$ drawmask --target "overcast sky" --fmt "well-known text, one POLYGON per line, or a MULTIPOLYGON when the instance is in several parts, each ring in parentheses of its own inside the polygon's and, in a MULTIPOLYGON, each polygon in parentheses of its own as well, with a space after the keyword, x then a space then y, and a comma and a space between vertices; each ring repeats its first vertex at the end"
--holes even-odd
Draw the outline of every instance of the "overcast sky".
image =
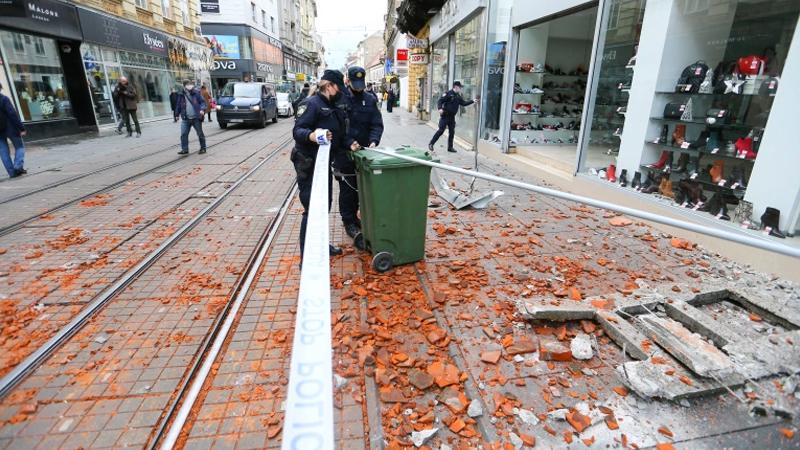
POLYGON ((344 63, 347 53, 355 50, 358 43, 367 35, 385 28, 384 18, 388 2, 384 0, 317 0, 317 12, 316 27, 322 38, 326 51, 325 57, 329 66, 333 68, 340 68, 344 63))

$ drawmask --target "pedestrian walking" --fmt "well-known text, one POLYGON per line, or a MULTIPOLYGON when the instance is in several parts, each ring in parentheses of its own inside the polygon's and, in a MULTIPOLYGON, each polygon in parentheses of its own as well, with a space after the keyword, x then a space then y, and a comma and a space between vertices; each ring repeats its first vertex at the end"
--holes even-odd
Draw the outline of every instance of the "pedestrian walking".
MULTIPOLYGON (((208 121, 212 123, 212 116, 211 118, 212 110, 211 106, 212 102, 212 98, 209 91, 207 87, 203 84, 200 89, 200 93, 204 100, 207 106, 206 113, 208 117, 208 121)), ((200 120, 203 121, 205 116, 200 120)))
POLYGON ((183 84, 184 88, 177 99, 176 116, 180 116, 182 120, 181 125, 181 134, 180 138, 181 150, 177 153, 183 155, 188 154, 189 142, 188 136, 191 129, 194 128, 198 136, 200 147, 199 154, 206 154, 206 142, 202 127, 202 120, 204 116, 207 105, 201 94, 196 90, 193 82, 189 80, 185 80, 183 84))
POLYGON ((170 95, 169 97, 172 114, 173 114, 174 122, 177 122, 178 118, 176 111, 178 94, 176 89, 175 88, 171 88, 170 95))
POLYGON ((394 89, 393 87, 390 87, 387 94, 387 112, 392 113, 395 100, 395 96, 394 89))
MULTIPOLYGON (((295 145, 291 153, 291 160, 295 168, 300 200, 304 208, 301 224, 300 235, 301 258, 303 256, 308 216, 308 212, 317 153, 321 143, 330 142, 331 146, 331 156, 345 148, 346 128, 346 113, 336 106, 344 94, 338 86, 344 84, 343 75, 338 70, 326 70, 318 83, 316 94, 312 95, 298 105, 298 116, 293 129, 293 134, 295 145), (323 129, 329 130, 325 136, 316 136, 316 130, 323 129)), ((331 255, 343 254, 340 248, 330 245, 329 250, 331 255)), ((329 210, 332 203, 332 189, 328 189, 328 206, 329 210)), ((328 185, 332 184, 332 175, 329 165, 328 169, 328 185)))
POLYGON ((15 109, 9 97, 5 96, 2 92, 4 87, 0 83, 0 158, 10 178, 14 178, 27 173, 24 167, 24 162, 25 150, 23 138, 27 133, 18 113, 15 109), (13 162, 10 153, 9 139, 14 146, 14 155, 13 162))
POLYGON ((460 81, 453 82, 453 88, 438 100, 437 107, 440 117, 437 131, 432 138, 429 144, 429 150, 434 152, 434 146, 447 127, 448 131, 448 152, 456 152, 454 145, 455 126, 456 126, 455 118, 461 106, 468 106, 478 101, 476 100, 464 100, 461 94, 462 85, 460 81))
POLYGON ((342 221, 347 235, 354 240, 355 246, 360 250, 366 249, 361 229, 361 223, 358 215, 359 207, 358 188, 355 164, 348 151, 356 151, 364 147, 374 148, 380 144, 384 128, 381 113, 377 105, 377 100, 373 93, 366 91, 365 79, 366 73, 364 69, 356 65, 348 69, 348 89, 346 93, 349 105, 347 109, 348 119, 348 131, 344 147, 334 154, 333 161, 336 178, 339 183, 339 208, 342 221))
POLYGON ((119 80, 112 94, 113 97, 122 117, 122 121, 117 127, 117 132, 120 134, 123 122, 127 131, 127 137, 132 137, 131 119, 134 121, 137 138, 141 136, 141 130, 137 115, 137 109, 138 105, 137 98, 137 94, 134 87, 130 85, 127 78, 123 76, 119 80))

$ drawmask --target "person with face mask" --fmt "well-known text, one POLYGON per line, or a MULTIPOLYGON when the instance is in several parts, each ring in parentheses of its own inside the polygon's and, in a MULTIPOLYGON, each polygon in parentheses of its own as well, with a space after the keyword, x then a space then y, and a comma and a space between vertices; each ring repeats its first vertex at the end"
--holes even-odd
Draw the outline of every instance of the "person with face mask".
POLYGON ((200 93, 195 88, 194 82, 187 80, 183 82, 184 89, 178 96, 175 114, 176 117, 180 116, 182 120, 181 127, 181 138, 180 136, 181 150, 177 153, 183 155, 188 154, 188 136, 190 129, 194 128, 198 136, 200 147, 199 154, 206 154, 206 142, 202 127, 202 123, 205 112, 208 106, 200 93))
POLYGON ((456 152, 453 144, 455 132, 455 118, 461 107, 470 105, 477 102, 477 100, 464 100, 461 94, 462 85, 460 81, 453 82, 453 88, 438 100, 437 107, 440 117, 437 131, 432 138, 429 144, 429 150, 433 152, 435 144, 447 128, 449 132, 448 137, 448 152, 456 152))
MULTIPOLYGON (((300 200, 304 208, 301 224, 300 235, 300 243, 301 257, 303 255, 313 177, 320 136, 316 136, 316 129, 327 129, 327 140, 331 143, 330 156, 332 161, 337 152, 345 150, 346 128, 346 113, 336 105, 342 100, 343 93, 338 86, 343 85, 343 74, 336 70, 325 70, 317 86, 317 92, 304 100, 298 105, 297 118, 293 130, 295 145, 291 153, 291 160, 295 168, 300 200)), ((330 244, 329 250, 331 255, 342 255, 342 250, 330 244)), ((333 180, 329 165, 327 169, 329 186, 333 180)), ((329 209, 332 202, 332 192, 329 187, 328 203, 329 209)))
POLYGON ((134 87, 130 85, 127 78, 123 76, 119 80, 112 94, 122 119, 117 128, 117 133, 121 133, 123 122, 127 130, 127 137, 132 137, 131 119, 134 121, 137 138, 141 136, 141 131, 137 115, 137 109, 138 105, 137 98, 137 94, 134 87))
MULTIPOLYGON (((379 145, 384 128, 381 113, 377 106, 376 97, 365 90, 366 71, 360 67, 354 66, 348 69, 348 88, 345 94, 347 98, 348 129, 345 144, 345 149, 356 151, 363 147, 375 147, 379 145)), ((339 208, 343 224, 347 235, 354 239, 355 246, 362 251, 366 249, 358 216, 359 202, 357 187, 357 180, 354 162, 346 150, 338 152, 334 155, 334 166, 339 187, 339 208)))
POLYGON ((3 87, 0 83, 0 158, 10 178, 14 178, 27 173, 24 167, 25 148, 23 138, 27 134, 19 115, 12 104, 11 99, 2 94, 3 87), (15 151, 13 161, 12 161, 10 153, 9 139, 14 146, 15 151))

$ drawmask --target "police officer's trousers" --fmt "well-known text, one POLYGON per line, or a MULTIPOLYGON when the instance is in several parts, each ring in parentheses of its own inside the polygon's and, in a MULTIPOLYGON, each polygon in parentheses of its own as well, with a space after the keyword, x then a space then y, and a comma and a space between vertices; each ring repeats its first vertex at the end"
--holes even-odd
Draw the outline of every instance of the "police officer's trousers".
POLYGON ((448 150, 453 149, 454 141, 455 125, 456 125, 454 116, 446 115, 442 115, 439 120, 438 129, 430 142, 430 145, 435 145, 439 138, 441 137, 447 127, 449 132, 448 137, 448 150))
POLYGON ((357 178, 355 170, 355 164, 345 151, 339 151, 334 156, 334 167, 337 173, 336 179, 339 183, 339 208, 343 224, 346 226, 352 224, 361 225, 357 215, 359 208, 359 201, 357 187, 357 178))
MULTIPOLYGON (((301 257, 304 251, 304 247, 308 217, 308 213, 310 201, 315 163, 316 163, 316 155, 311 155, 303 153, 295 148, 291 153, 291 160, 294 166, 296 172, 298 187, 300 201, 304 208, 301 224, 300 235, 300 239, 301 257)), ((332 174, 329 164, 328 169, 328 210, 332 204, 332 174)))

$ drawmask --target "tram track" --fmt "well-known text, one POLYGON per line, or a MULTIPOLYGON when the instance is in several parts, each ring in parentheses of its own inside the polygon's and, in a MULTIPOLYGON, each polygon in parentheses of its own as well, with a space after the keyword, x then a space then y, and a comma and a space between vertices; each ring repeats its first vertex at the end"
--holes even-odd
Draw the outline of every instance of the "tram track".
MULTIPOLYGON (((293 139, 289 137, 274 148, 269 154, 229 185, 229 187, 202 210, 196 214, 162 242, 159 246, 97 295, 54 335, 17 365, 0 380, 0 399, 6 397, 22 381, 39 367, 55 352, 60 348, 86 324, 91 318, 95 316, 120 293, 142 276, 146 272, 168 251, 229 198, 237 189, 277 155, 284 151, 293 139)), ((263 243, 273 226, 269 225, 259 242, 263 243)), ((294 187, 288 191, 283 203, 287 204, 294 191, 294 187)), ((237 137, 249 134, 245 132, 237 137)), ((259 150, 267 148, 270 143, 259 150)), ((249 271, 249 266, 243 270, 249 271)))
MULTIPOLYGON (((110 184, 44 210, 39 211, 35 214, 13 223, 0 228, 0 238, 22 228, 43 216, 57 212, 72 205, 109 191, 148 174, 162 169, 186 159, 185 156, 179 156, 121 179, 110 184)), ((44 192, 63 187, 69 184, 79 182, 91 176, 100 174, 106 171, 162 154, 165 150, 176 149, 179 145, 172 145, 165 148, 106 166, 98 169, 43 186, 27 192, 18 194, 9 198, 0 200, 0 207, 12 207, 10 206, 3 206, 44 192)), ((259 130, 255 129, 248 129, 244 132, 223 140, 208 145, 209 149, 222 145, 246 136, 259 130)), ((225 133, 215 133, 211 138, 225 133)))

